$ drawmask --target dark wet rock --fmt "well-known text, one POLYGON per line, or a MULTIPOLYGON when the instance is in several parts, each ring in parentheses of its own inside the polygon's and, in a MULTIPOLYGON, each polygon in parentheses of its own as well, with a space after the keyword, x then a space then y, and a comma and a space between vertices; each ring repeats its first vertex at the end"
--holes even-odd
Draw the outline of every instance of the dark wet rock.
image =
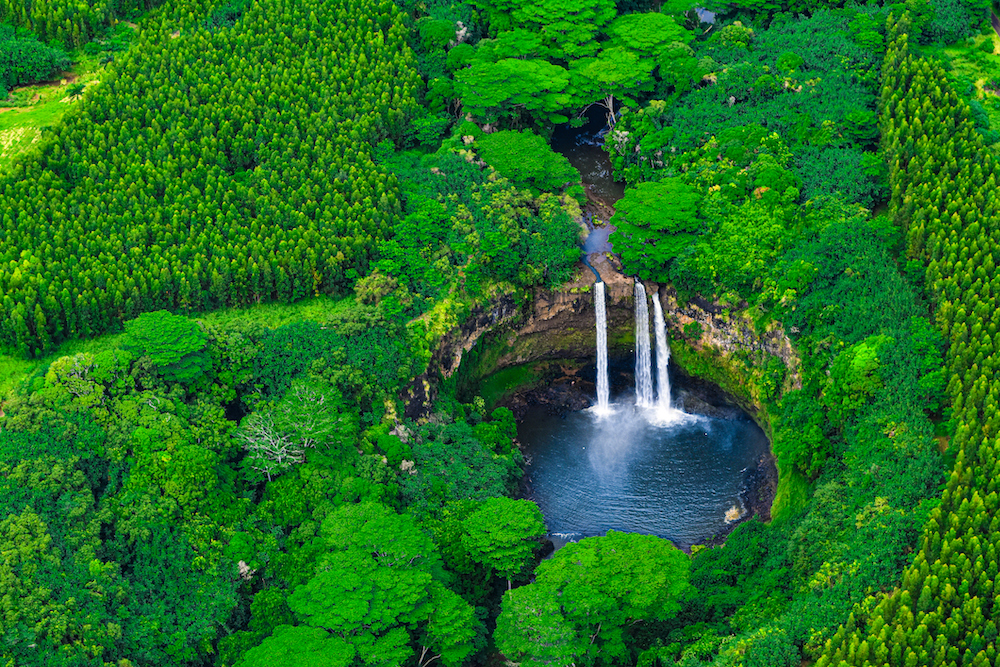
POLYGON ((756 468, 749 471, 741 497, 746 508, 748 517, 756 517, 763 521, 770 521, 771 507, 777 491, 778 473, 773 455, 768 455, 760 457, 756 468))
POLYGON ((518 421, 522 420, 529 409, 535 406, 544 406, 548 414, 562 415, 589 408, 596 391, 594 384, 585 380, 574 377, 567 377, 555 381, 550 385, 536 388, 514 394, 501 404, 505 407, 510 408, 518 421))
POLYGON ((687 413, 700 415, 715 419, 730 420, 745 419, 746 415, 739 407, 733 404, 726 404, 718 405, 709 402, 697 395, 685 390, 680 392, 673 400, 673 406, 687 413))

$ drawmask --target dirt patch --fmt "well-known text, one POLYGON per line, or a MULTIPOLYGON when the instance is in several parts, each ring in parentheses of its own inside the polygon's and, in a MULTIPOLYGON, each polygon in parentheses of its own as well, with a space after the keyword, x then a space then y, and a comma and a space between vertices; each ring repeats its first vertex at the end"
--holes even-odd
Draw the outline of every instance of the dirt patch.
POLYGON ((54 88, 76 82, 80 76, 70 71, 62 71, 51 79, 15 89, 15 92, 31 89, 46 88, 54 88))

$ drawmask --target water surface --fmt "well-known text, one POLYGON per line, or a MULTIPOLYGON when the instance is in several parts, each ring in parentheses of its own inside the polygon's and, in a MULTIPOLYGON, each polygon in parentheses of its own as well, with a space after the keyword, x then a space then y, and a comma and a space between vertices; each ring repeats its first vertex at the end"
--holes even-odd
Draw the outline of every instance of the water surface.
POLYGON ((587 124, 580 128, 571 128, 568 123, 557 126, 552 137, 552 148, 565 156, 580 173, 583 182, 590 185, 590 191, 604 203, 612 205, 624 196, 625 185, 613 179, 611 162, 609 157, 603 149, 604 133, 607 129, 606 113, 602 108, 595 105, 587 114, 587 124))
POLYGON ((770 446, 763 432, 750 419, 712 419, 673 411, 669 414, 638 408, 632 400, 615 403, 612 416, 600 417, 590 410, 571 413, 565 416, 549 415, 541 408, 530 411, 519 426, 518 433, 530 462, 526 472, 529 489, 527 496, 540 505, 550 533, 576 537, 604 534, 608 529, 657 535, 686 546, 710 537, 726 527, 726 512, 741 507, 740 494, 748 469, 752 471, 770 446))

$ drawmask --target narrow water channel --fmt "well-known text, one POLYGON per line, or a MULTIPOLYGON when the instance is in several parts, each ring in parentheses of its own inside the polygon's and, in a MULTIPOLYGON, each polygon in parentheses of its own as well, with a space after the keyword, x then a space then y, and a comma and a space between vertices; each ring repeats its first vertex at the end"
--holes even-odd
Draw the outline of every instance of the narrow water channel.
POLYGON ((587 124, 580 128, 574 128, 565 123, 556 127, 551 140, 553 149, 567 157, 571 164, 580 172, 583 182, 588 185, 591 193, 603 202, 612 206, 624 195, 625 184, 613 180, 611 163, 609 157, 602 148, 603 134, 607 127, 604 109, 596 106, 591 108, 587 115, 587 124))

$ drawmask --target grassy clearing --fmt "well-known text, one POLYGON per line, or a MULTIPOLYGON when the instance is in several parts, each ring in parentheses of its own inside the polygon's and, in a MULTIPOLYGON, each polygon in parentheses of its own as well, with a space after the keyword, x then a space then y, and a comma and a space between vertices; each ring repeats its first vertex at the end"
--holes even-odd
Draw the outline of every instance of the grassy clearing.
POLYGON ((275 303, 261 304, 248 307, 232 307, 189 316, 193 319, 199 320, 212 327, 227 328, 236 325, 254 323, 272 329, 298 321, 306 320, 324 322, 340 314, 345 314, 355 307, 355 297, 336 298, 325 296, 308 298, 292 304, 275 303))
MULTIPOLYGON (((949 78, 956 91, 964 95, 971 85, 970 97, 978 101, 983 107, 989 119, 991 129, 1000 130, 1000 96, 988 89, 992 81, 1000 84, 1000 38, 991 30, 988 35, 979 35, 949 46, 929 48, 928 55, 940 59, 949 67, 949 78), (983 50, 986 44, 992 47, 992 52, 988 53, 983 50)), ((1000 142, 995 142, 992 147, 995 152, 1000 152, 1000 142)))
POLYGON ((75 53, 73 67, 55 80, 18 88, 12 91, 6 100, 0 100, 0 171, 8 169, 13 162, 14 158, 27 152, 41 140, 43 129, 57 126, 67 112, 81 103, 82 97, 70 98, 68 92, 73 85, 82 84, 88 89, 100 83, 100 76, 103 71, 96 58, 75 53))
POLYGON ((61 357, 73 355, 80 353, 97 353, 118 346, 122 334, 109 334, 91 339, 80 339, 69 341, 60 346, 56 352, 38 359, 24 359, 10 355, 0 355, 0 398, 7 396, 22 381, 38 370, 46 368, 53 361, 61 357))
POLYGON ((0 99, 0 172, 9 169, 15 158, 28 152, 40 142, 46 129, 57 127, 67 112, 81 104, 83 96, 70 97, 69 91, 83 84, 85 91, 100 83, 108 61, 118 53, 128 49, 139 28, 135 23, 120 22, 100 38, 69 54, 72 64, 71 68, 52 80, 18 88, 11 91, 6 99, 0 99))

